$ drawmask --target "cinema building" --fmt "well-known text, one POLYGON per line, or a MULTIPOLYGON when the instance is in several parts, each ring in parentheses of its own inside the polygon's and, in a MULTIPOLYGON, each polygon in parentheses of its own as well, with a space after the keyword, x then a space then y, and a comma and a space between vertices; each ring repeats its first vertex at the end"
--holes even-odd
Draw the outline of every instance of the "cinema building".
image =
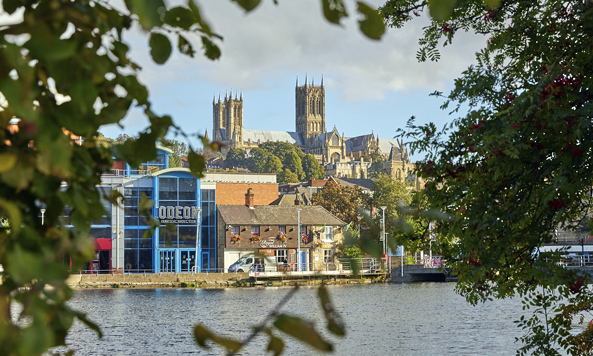
POLYGON ((256 184, 275 187, 277 196, 276 176, 269 174, 242 174, 206 173, 206 177, 199 179, 193 176, 187 168, 170 168, 168 162, 172 151, 166 148, 158 147, 156 160, 148 162, 137 169, 133 169, 123 162, 116 162, 110 174, 103 175, 101 187, 108 191, 112 189, 119 191, 125 198, 123 206, 105 204, 108 215, 91 225, 91 234, 95 241, 96 257, 89 265, 87 271, 94 273, 152 273, 171 272, 180 273, 196 271, 215 271, 219 269, 216 231, 217 219, 216 209, 217 183, 227 183, 256 184), (153 218, 160 222, 161 226, 150 231, 150 217, 143 215, 141 211, 144 206, 153 218), (154 205, 147 204, 147 200, 152 200, 154 205))

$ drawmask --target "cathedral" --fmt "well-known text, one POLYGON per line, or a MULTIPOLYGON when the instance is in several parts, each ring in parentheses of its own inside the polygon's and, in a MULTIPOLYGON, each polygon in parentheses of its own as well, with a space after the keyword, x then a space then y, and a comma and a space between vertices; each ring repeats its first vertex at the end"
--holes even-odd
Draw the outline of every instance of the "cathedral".
POLYGON ((235 93, 234 99, 232 92, 223 98, 213 99, 213 140, 223 143, 222 152, 225 156, 230 148, 239 148, 244 150, 248 153, 253 148, 264 142, 286 142, 299 145, 306 154, 312 154, 325 168, 327 174, 338 177, 361 178, 367 177, 367 171, 372 162, 365 161, 365 157, 369 157, 372 153, 380 153, 385 161, 386 172, 393 177, 402 180, 409 178, 414 169, 414 164, 410 162, 407 151, 402 142, 396 139, 385 139, 376 137, 374 133, 352 137, 346 137, 334 127, 331 131, 326 132, 325 101, 325 89, 322 77, 320 86, 316 86, 313 82, 309 83, 306 76, 304 84, 300 85, 297 77, 295 92, 295 131, 273 131, 244 129, 243 122, 243 94, 235 93))

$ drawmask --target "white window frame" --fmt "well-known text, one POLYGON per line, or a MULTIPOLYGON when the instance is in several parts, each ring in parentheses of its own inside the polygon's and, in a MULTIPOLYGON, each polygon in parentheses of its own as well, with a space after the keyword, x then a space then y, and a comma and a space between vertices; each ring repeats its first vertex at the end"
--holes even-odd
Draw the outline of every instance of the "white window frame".
POLYGON ((334 259, 334 250, 332 249, 324 249, 324 263, 333 263, 334 259))
POLYGON ((324 226, 323 240, 326 241, 334 241, 334 227, 332 226, 324 226))
POLYGON ((284 249, 276 249, 275 252, 276 263, 279 265, 283 265, 284 263, 284 262, 285 257, 288 262, 288 250, 284 249))

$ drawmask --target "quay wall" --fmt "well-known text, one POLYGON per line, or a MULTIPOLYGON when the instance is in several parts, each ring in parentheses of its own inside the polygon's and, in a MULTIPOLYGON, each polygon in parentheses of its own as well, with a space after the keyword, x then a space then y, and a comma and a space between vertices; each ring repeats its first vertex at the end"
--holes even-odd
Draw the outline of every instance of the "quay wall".
POLYGON ((67 280, 67 285, 74 289, 95 289, 128 288, 146 289, 161 288, 217 288, 263 286, 291 286, 296 284, 301 285, 319 285, 323 280, 327 284, 363 284, 381 282, 385 279, 354 277, 350 278, 321 276, 317 278, 292 278, 288 276, 278 279, 273 279, 266 280, 250 278, 249 273, 192 273, 130 274, 73 274, 67 280))

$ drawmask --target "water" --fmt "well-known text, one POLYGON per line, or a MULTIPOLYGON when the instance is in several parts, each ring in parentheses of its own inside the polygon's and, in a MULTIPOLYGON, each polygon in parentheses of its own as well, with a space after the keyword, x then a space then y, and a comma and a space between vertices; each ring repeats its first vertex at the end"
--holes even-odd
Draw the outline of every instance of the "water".
MULTIPOLYGON (((347 324, 347 336, 342 339, 324 332, 324 336, 335 343, 336 355, 371 354, 394 355, 513 355, 521 345, 514 341, 522 333, 513 321, 518 319, 522 313, 520 300, 495 301, 473 307, 454 291, 454 283, 424 283, 420 284, 380 284, 353 286, 329 286, 333 302, 347 324)), ((104 334, 103 339, 98 339, 95 333, 78 323, 73 328, 67 339, 68 344, 77 351, 76 355, 222 355, 221 349, 202 350, 197 347, 191 333, 194 325, 201 322, 211 329, 228 336, 243 339, 249 334, 251 325, 257 324, 289 290, 284 288, 201 290, 199 289, 166 289, 146 290, 126 289, 77 291, 71 303, 77 309, 88 313, 89 317, 101 326, 104 334)), ((282 311, 306 317, 316 322, 318 330, 324 327, 315 288, 301 288, 282 311)), ((315 352, 298 341, 288 340, 284 355, 309 355, 315 352)), ((243 355, 264 354, 268 339, 262 336, 256 339, 243 351, 243 355)))

